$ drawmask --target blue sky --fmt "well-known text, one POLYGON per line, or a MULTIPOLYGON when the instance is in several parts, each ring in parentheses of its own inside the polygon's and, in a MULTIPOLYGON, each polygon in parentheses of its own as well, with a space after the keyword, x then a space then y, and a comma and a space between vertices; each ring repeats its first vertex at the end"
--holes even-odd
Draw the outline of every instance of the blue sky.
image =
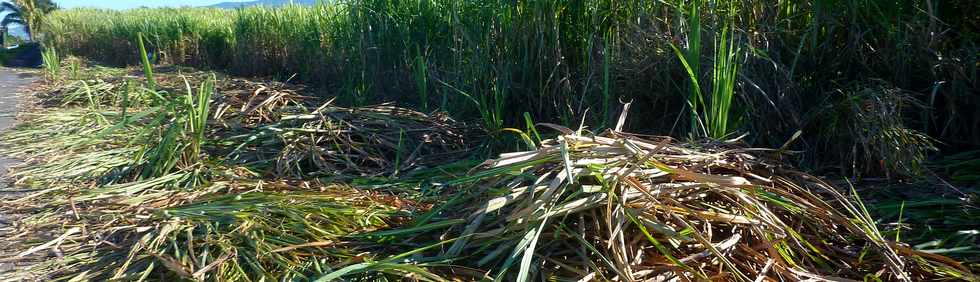
POLYGON ((143 6, 152 7, 168 6, 169 7, 192 6, 199 6, 210 5, 222 2, 242 2, 246 0, 143 0, 139 1, 129 0, 55 0, 54 2, 63 8, 86 7, 93 7, 115 9, 124 9, 135 8, 143 6))

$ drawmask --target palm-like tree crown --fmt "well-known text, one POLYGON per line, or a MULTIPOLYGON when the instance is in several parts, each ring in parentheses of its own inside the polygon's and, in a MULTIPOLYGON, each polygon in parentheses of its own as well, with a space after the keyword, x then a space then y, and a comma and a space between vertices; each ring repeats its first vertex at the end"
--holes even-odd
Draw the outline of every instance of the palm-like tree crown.
POLYGON ((25 26, 25 29, 29 38, 33 37, 37 27, 45 14, 59 8, 50 0, 12 0, 12 2, 4 1, 0 3, 0 13, 9 12, 0 19, 0 43, 2 43, 2 38, 5 34, 7 27, 11 24, 17 23, 25 26))
MULTIPOLYGON (((0 13, 6 13, 0 20, 0 45, 1 47, 4 43, 8 26, 15 23, 19 24, 26 25, 26 21, 23 19, 21 10, 13 4, 8 2, 0 2, 0 13)), ((28 29, 28 36, 30 36, 30 30, 28 29)))

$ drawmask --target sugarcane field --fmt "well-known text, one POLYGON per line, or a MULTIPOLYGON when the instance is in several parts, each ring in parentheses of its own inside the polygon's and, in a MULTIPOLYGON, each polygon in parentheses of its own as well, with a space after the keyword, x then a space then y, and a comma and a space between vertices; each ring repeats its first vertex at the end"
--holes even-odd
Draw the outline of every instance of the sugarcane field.
POLYGON ((2 0, 0 10, 0 281, 980 281, 980 8, 973 0, 848 1, 624 0, 163 0, 2 0))

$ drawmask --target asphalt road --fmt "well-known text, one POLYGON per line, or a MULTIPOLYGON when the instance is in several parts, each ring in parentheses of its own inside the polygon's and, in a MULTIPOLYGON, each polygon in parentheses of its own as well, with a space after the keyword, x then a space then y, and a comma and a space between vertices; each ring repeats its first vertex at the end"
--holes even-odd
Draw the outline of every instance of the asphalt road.
MULTIPOLYGON (((0 67, 0 130, 6 130, 15 124, 15 117, 19 108, 20 92, 28 85, 32 83, 35 79, 34 75, 21 72, 15 69, 0 67)), ((8 159, 0 155, 0 175, 5 174, 9 166, 16 163, 16 160, 8 159)), ((6 185, 6 181, 0 181, 0 189, 7 189, 6 185)))
MULTIPOLYGON (((0 130, 7 130, 15 124, 15 118, 20 106, 21 91, 27 86, 35 81, 35 76, 15 69, 0 67, 0 130)), ((0 156, 0 202, 22 195, 24 193, 12 192, 4 176, 7 171, 9 166, 16 164, 17 160, 7 158, 4 156, 0 156)), ((5 236, 10 232, 11 224, 15 219, 6 214, 0 213, 0 237, 5 236)), ((0 261, 0 280, 8 272, 24 266, 24 262, 8 262, 0 261)))

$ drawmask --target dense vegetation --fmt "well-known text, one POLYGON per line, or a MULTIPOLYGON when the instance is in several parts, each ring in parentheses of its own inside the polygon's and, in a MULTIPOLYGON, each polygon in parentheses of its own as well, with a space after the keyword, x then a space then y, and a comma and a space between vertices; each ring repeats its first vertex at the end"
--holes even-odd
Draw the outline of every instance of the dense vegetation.
POLYGON ((935 143, 950 152, 973 149, 980 143, 977 85, 977 18, 970 11, 974 1, 779 1, 777 5, 766 1, 405 1, 363 0, 311 7, 219 9, 160 9, 125 11, 75 10, 59 11, 47 22, 48 39, 57 49, 120 66, 138 62, 133 42, 141 31, 159 60, 247 75, 270 75, 324 86, 321 96, 338 96, 352 106, 392 100, 424 111, 445 110, 464 120, 479 117, 487 128, 495 129, 522 124, 525 112, 536 120, 576 126, 583 119, 594 128, 608 127, 623 101, 632 101, 643 117, 633 118, 627 127, 643 132, 683 136, 687 134, 719 136, 747 132, 753 144, 778 148, 800 129, 803 137, 791 147, 807 151, 807 163, 834 166, 846 174, 914 174, 935 143))
POLYGON ((0 259, 35 261, 12 275, 12 279, 269 281, 274 280, 441 281, 445 279, 515 281, 770 280, 977 280, 980 268, 977 195, 980 138, 977 85, 977 22, 969 1, 691 1, 558 1, 349 0, 330 4, 225 10, 207 8, 55 11, 43 20, 44 82, 34 93, 38 107, 17 128, 0 135, 0 153, 30 161, 10 175, 27 194, 0 204, 0 212, 17 217, 0 243, 0 259), (814 172, 833 176, 819 178, 793 168, 801 162, 814 172), (868 181, 865 176, 884 176, 889 182, 868 181))

